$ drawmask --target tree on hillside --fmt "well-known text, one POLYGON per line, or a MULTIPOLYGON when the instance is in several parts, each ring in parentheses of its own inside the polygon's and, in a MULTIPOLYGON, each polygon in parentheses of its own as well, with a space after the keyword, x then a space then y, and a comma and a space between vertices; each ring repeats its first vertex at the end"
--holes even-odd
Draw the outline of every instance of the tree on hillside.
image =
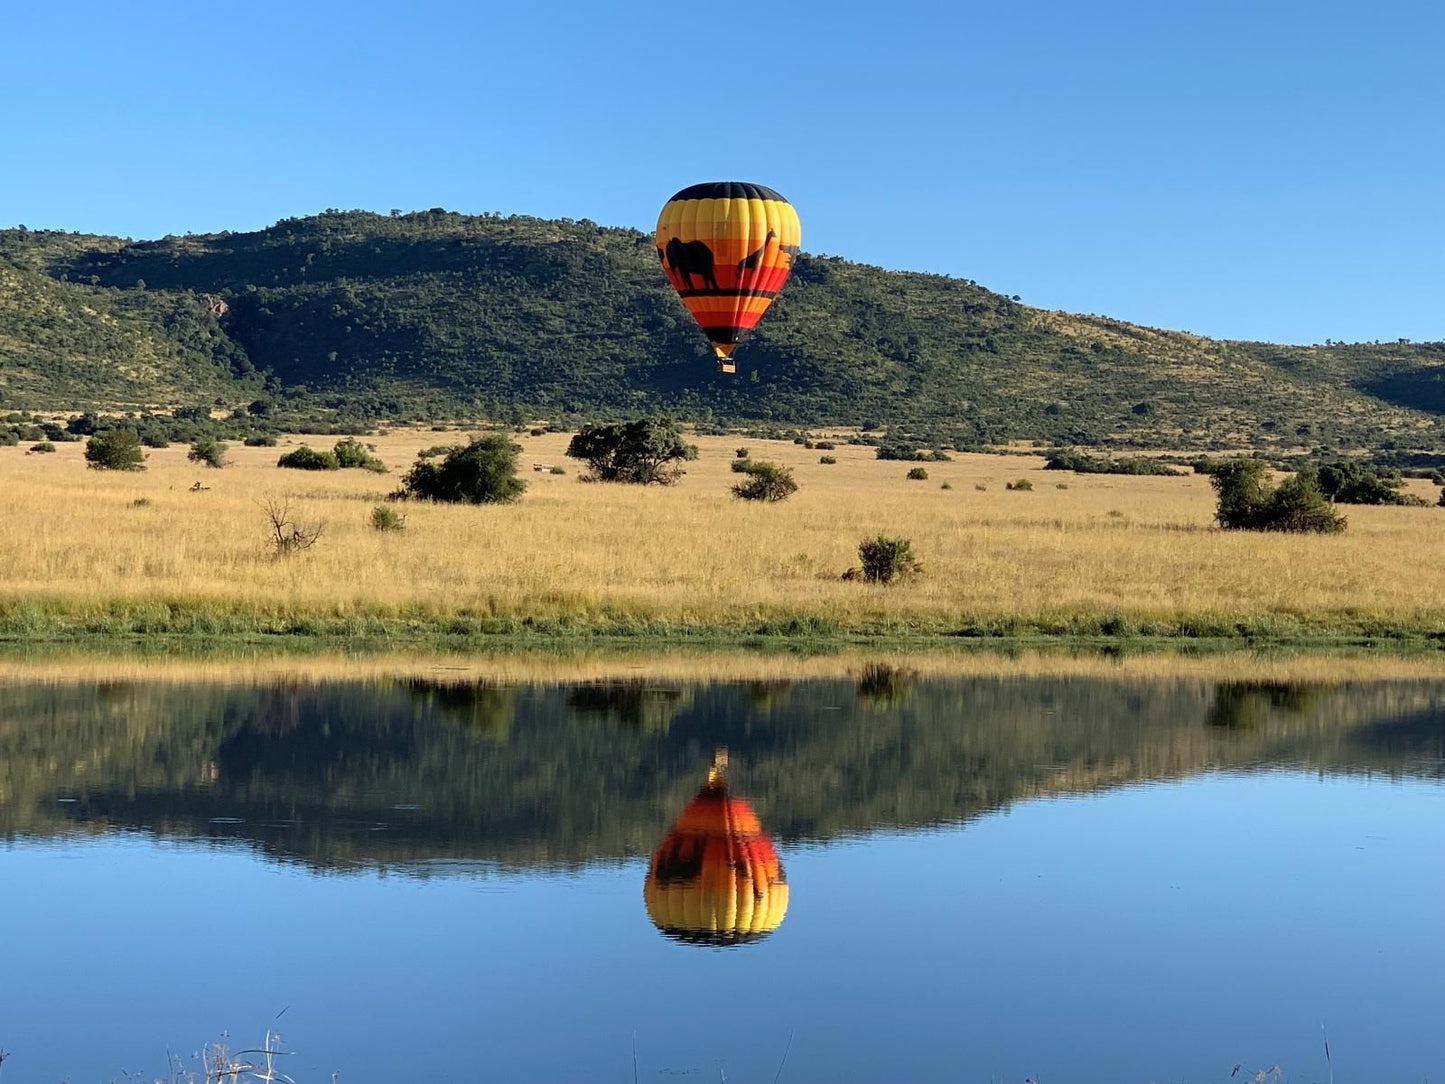
POLYGON ((140 439, 137 433, 130 429, 112 429, 97 434, 88 441, 84 454, 89 468, 96 469, 139 471, 145 469, 140 439))
POLYGON ((685 472, 675 463, 697 459, 697 447, 684 442, 674 422, 644 417, 633 422, 585 427, 571 439, 566 454, 570 457, 586 460, 591 472, 590 479, 599 481, 670 485, 685 472))
POLYGON ((413 499, 477 504, 514 502, 522 493, 526 484, 516 476, 517 454, 522 448, 503 435, 496 434, 473 439, 467 446, 451 446, 442 452, 431 448, 432 456, 423 454, 403 478, 401 489, 391 496, 395 499, 413 499), (430 461, 437 454, 445 455, 440 464, 430 461))

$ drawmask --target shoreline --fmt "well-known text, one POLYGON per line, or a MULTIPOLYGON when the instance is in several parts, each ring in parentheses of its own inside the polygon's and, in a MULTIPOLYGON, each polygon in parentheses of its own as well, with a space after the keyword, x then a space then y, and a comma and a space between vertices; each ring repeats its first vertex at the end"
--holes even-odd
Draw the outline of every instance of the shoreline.
POLYGON ((1237 647, 1264 645, 1317 648, 1396 646, 1445 649, 1445 623, 1433 616, 1389 618, 1376 615, 1273 613, 1260 614, 1184 613, 1168 617, 1136 617, 1124 612, 965 615, 954 621, 921 617, 849 622, 809 613, 767 615, 735 620, 677 620, 624 616, 612 617, 344 614, 314 611, 220 612, 205 604, 158 600, 138 607, 130 600, 117 600, 80 610, 0 603, 0 645, 139 642, 146 643, 222 642, 238 644, 364 644, 403 647, 567 646, 684 644, 724 647, 806 644, 824 648, 856 645, 930 648, 977 641, 998 647, 1050 645, 1165 647, 1216 643, 1237 647))
POLYGON ((1330 685, 1359 682, 1445 679, 1445 652, 1431 640, 1298 640, 1119 638, 802 637, 672 638, 633 636, 515 636, 406 638, 262 635, 187 636, 161 635, 85 635, 45 639, 0 637, 0 685, 38 681, 57 683, 159 681, 174 683, 237 683, 419 680, 443 685, 545 685, 595 682, 632 683, 789 682, 824 678, 888 683, 945 678, 1043 678, 1330 685))

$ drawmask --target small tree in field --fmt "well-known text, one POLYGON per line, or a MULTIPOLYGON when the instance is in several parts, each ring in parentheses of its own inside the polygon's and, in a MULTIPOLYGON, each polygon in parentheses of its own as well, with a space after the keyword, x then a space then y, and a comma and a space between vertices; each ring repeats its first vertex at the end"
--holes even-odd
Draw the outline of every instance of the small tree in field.
POLYGON ((911 541, 905 538, 888 536, 881 534, 864 540, 859 544, 859 554, 862 565, 862 578, 867 581, 886 585, 922 573, 922 566, 912 550, 911 541))
POLYGON ((102 432, 90 438, 84 452, 89 468, 96 469, 139 471, 145 469, 140 439, 133 429, 115 429, 102 432))
POLYGON ((225 456, 227 449, 226 444, 212 437, 202 437, 192 444, 187 456, 189 462, 202 463, 211 468, 222 468, 227 465, 225 456))
POLYGON ((474 504, 514 502, 522 493, 526 484, 516 476, 517 454, 521 449, 505 436, 497 434, 473 439, 468 445, 448 447, 440 464, 431 462, 429 456, 422 456, 403 478, 401 489, 391 496, 397 499, 413 499, 474 504))
POLYGON ((673 422, 648 418, 626 423, 585 427, 569 441, 567 456, 587 460, 590 470, 589 480, 643 484, 672 484, 684 473, 675 463, 697 459, 697 447, 685 443, 673 422))
POLYGON ((746 473, 746 479, 732 487, 733 494, 740 499, 773 502, 785 500, 799 488, 791 470, 770 462, 755 462, 746 473))

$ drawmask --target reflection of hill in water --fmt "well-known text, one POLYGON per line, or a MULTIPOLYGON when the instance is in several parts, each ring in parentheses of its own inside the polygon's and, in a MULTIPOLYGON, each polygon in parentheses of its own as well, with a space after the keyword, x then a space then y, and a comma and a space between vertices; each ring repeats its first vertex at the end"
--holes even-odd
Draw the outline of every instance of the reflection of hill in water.
POLYGON ((906 674, 869 672, 860 682, 685 686, 619 683, 564 687, 451 686, 419 682, 341 683, 261 688, 122 684, 83 687, 13 686, 0 689, 0 831, 13 838, 127 826, 173 836, 240 836, 276 856, 328 867, 448 858, 543 866, 647 854, 691 796, 715 745, 732 749, 734 779, 774 837, 785 841, 965 819, 1031 796, 1188 775, 1209 768, 1294 763, 1325 771, 1440 777, 1445 749, 1445 682, 1317 688, 1263 685, 1058 679, 913 680, 906 674))

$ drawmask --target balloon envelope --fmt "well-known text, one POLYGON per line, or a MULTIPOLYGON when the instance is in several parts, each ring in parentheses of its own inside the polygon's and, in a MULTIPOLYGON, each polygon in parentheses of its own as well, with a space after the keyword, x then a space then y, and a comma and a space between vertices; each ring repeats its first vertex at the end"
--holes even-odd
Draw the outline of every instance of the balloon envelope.
POLYGON ((667 202, 660 213, 655 238, 659 258, 668 278, 713 345, 722 372, 736 371, 731 356, 737 345, 756 324, 786 282, 802 239, 798 214, 783 196, 768 187, 742 182, 711 182, 684 188, 667 202))
POLYGON ((687 806, 652 857, 643 895, 651 921, 669 938, 689 943, 722 946, 746 943, 766 937, 784 921, 788 903, 788 884, 776 851, 747 801, 731 796, 721 770, 713 768, 706 784, 687 806))

